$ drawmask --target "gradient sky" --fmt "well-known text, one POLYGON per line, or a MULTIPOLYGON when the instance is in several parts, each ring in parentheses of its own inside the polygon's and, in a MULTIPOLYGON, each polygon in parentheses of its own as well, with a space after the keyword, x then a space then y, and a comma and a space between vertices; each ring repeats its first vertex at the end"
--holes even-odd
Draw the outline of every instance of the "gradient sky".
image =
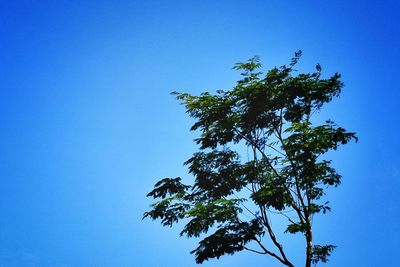
MULTIPOLYGON (((196 245, 196 241, 178 237, 179 229, 163 228, 159 223, 140 219, 152 200, 144 197, 160 177, 187 176, 182 164, 197 148, 192 142, 194 135, 188 131, 192 121, 169 93, 175 90, 197 94, 205 90, 229 89, 240 76, 231 69, 234 63, 259 54, 266 68, 287 63, 297 49, 304 50, 300 68, 309 72, 317 62, 321 64, 326 75, 341 72, 346 86, 340 98, 328 105, 321 115, 358 134, 359 144, 350 144, 331 154, 334 164, 343 176, 343 185, 329 193, 333 212, 315 219, 317 242, 335 243, 338 247, 327 266, 398 267, 398 241, 400 237, 400 191, 399 98, 398 66, 400 58, 399 1, 284 1, 280 0, 248 1, 140 1, 68 0, 16 1, 1 0, 0 5, 0 267, 121 267, 196 266, 193 255, 188 254, 196 245)), ((255 267, 278 266, 266 256, 244 252, 207 262, 203 266, 251 266, 255 267)), ((303 244, 294 241, 287 245, 291 258, 298 260, 303 257, 303 244)))

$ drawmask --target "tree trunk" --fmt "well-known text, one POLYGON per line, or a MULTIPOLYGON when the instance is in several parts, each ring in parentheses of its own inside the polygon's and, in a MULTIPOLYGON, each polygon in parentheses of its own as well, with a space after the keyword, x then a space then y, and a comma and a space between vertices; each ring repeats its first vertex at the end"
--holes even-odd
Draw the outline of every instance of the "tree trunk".
POLYGON ((312 249, 312 232, 311 227, 308 231, 307 229, 306 238, 307 245, 306 250, 306 262, 305 267, 311 267, 312 249))

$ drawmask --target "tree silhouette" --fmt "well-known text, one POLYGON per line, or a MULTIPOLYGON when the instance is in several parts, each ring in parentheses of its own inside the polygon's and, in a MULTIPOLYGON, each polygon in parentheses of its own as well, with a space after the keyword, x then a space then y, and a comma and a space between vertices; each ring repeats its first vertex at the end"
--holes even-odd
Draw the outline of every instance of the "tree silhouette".
POLYGON ((295 69, 302 52, 298 51, 288 66, 275 67, 265 73, 259 71, 261 67, 259 58, 255 57, 244 63, 237 63, 234 68, 241 72, 242 77, 230 92, 220 90, 213 94, 206 92, 196 96, 185 93, 173 93, 185 107, 187 113, 196 120, 191 129, 200 135, 195 141, 199 146, 199 150, 185 163, 195 182, 191 185, 182 184, 181 178, 165 178, 156 183, 154 189, 147 195, 158 200, 144 216, 160 220, 164 226, 171 226, 182 219, 186 223, 180 234, 190 237, 201 237, 198 247, 192 251, 198 263, 227 254, 233 254, 239 251, 246 250, 271 256, 286 266, 295 266, 277 237, 271 224, 271 216, 283 216, 288 224, 285 232, 292 234, 301 233, 305 239, 305 266, 308 267, 319 262, 326 262, 335 245, 313 245, 313 219, 315 214, 330 211, 329 203, 324 197, 326 189, 331 186, 339 186, 342 177, 331 166, 331 161, 322 156, 328 151, 337 149, 340 144, 346 144, 352 139, 358 140, 354 133, 348 132, 330 120, 316 126, 311 119, 324 105, 339 95, 343 86, 338 73, 329 78, 321 78, 321 65, 317 65, 314 73, 297 74, 295 69), (271 241, 268 246, 260 239, 265 236, 271 241))

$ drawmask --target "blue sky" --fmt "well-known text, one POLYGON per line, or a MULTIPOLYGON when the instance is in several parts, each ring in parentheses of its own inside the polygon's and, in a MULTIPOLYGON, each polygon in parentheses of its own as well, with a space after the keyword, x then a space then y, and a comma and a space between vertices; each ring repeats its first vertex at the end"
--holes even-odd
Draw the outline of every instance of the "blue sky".
MULTIPOLYGON (((321 116, 332 119, 344 127, 358 133, 361 142, 346 146, 331 155, 339 172, 343 175, 343 184, 329 194, 334 211, 316 220, 316 239, 322 241, 339 245, 327 266, 398 266, 396 258, 400 233, 400 159, 398 102, 400 98, 398 76, 400 37, 398 18, 400 2, 396 1, 159 1, 76 1, 21 1, 0 1, 0 267, 34 267, 195 266, 193 255, 188 254, 196 245, 196 241, 178 237, 179 229, 162 228, 157 222, 140 220, 151 201, 144 197, 160 177, 187 176, 182 164, 196 149, 188 130, 192 122, 169 93, 175 90, 196 93, 230 88, 239 76, 231 68, 234 63, 256 55, 261 57, 266 68, 287 63, 298 48, 304 50, 300 66, 306 72, 319 62, 327 75, 340 72, 346 85, 341 97, 326 107, 321 116)), ((234 256, 207 262, 202 266, 275 266, 268 257, 243 252, 234 256)), ((303 256, 296 240, 287 245, 293 259, 299 260, 303 256)))

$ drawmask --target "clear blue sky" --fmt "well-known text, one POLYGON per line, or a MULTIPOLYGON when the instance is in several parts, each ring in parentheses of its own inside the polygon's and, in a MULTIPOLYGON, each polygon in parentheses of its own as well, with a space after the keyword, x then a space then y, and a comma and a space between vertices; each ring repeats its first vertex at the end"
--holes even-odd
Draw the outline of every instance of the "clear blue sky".
MULTIPOLYGON (((257 55, 261 57, 266 68, 287 63, 297 49, 303 49, 302 69, 308 71, 317 63, 321 64, 327 75, 339 71, 346 85, 341 97, 328 106, 322 115, 359 134, 360 143, 346 146, 331 155, 339 172, 343 175, 343 184, 331 192, 332 213, 317 218, 316 225, 317 240, 339 245, 327 266, 398 267, 398 241, 400 237, 400 191, 399 98, 398 66, 400 58, 399 1, 284 1, 280 0, 250 1, 102 1, 68 0, 50 1, 5 1, 0 1, 0 266, 5 267, 122 267, 195 266, 193 256, 188 252, 196 246, 196 241, 178 237, 178 229, 163 228, 156 222, 140 220, 150 201, 144 197, 160 177, 187 175, 182 163, 196 150, 191 139, 195 136, 188 132, 191 121, 169 93, 178 90, 196 94, 206 90, 229 89, 239 76, 231 68, 235 62, 257 55)), ((207 262, 202 266, 276 266, 267 257, 243 252, 235 256, 207 262)), ((292 258, 299 259, 303 252, 295 242, 288 244, 292 258)))

